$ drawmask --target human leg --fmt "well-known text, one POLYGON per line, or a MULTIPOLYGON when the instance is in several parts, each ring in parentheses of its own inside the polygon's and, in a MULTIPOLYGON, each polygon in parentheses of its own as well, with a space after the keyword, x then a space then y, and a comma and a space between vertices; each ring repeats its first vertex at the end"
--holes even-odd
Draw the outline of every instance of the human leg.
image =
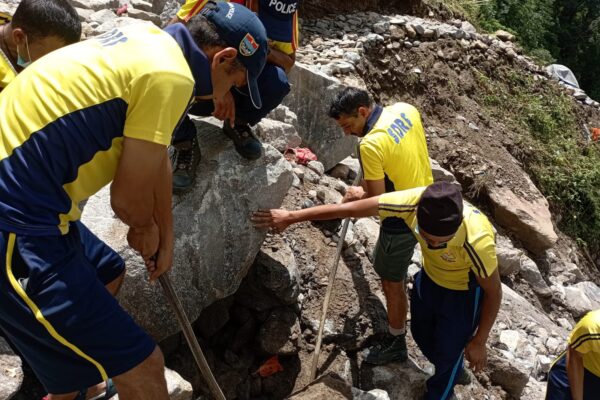
POLYGON ((151 338, 140 329, 120 306, 98 278, 96 268, 91 265, 85 256, 80 240, 75 230, 67 235, 54 237, 28 237, 0 232, 0 248, 3 257, 0 263, 0 326, 30 365, 48 392, 66 397, 82 388, 92 386, 107 380, 109 376, 117 376, 132 369, 142 362, 154 351, 155 345, 151 338))

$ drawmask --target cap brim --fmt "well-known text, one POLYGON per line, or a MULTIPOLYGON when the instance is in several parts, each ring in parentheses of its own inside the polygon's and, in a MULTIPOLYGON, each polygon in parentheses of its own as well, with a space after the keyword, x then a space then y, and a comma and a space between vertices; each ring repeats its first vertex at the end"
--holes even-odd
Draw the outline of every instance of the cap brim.
POLYGON ((258 77, 250 74, 247 69, 247 83, 249 95, 254 107, 258 109, 262 108, 262 103, 259 90, 257 81, 258 77))

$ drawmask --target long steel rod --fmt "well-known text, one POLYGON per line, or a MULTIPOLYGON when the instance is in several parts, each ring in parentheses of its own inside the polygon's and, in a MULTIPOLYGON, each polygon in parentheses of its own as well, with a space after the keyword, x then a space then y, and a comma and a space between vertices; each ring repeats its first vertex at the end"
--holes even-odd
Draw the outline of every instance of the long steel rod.
POLYGON ((171 281, 166 272, 159 277, 159 281, 169 302, 174 310, 179 323, 185 337, 193 355, 197 365, 204 378, 208 384, 209 388, 213 395, 218 400, 226 400, 226 399, 215 378, 201 349, 188 318, 185 312, 181 302, 173 288, 171 281))

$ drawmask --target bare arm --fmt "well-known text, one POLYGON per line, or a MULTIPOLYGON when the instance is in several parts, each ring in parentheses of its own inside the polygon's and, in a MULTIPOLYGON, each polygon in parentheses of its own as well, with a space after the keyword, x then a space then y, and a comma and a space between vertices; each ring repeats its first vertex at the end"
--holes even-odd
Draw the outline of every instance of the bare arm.
POLYGON ((281 51, 271 47, 267 57, 267 62, 274 64, 284 69, 287 75, 290 72, 294 65, 296 56, 294 52, 290 55, 289 55, 281 51))
POLYGON ((576 350, 569 347, 567 351, 567 372, 571 394, 573 400, 583 400, 583 386, 584 374, 583 357, 581 353, 576 350))
POLYGON ((171 193, 172 189, 172 176, 171 163, 167 155, 164 160, 160 173, 157 177, 157 182, 154 193, 155 205, 153 215, 159 229, 159 247, 157 257, 148 268, 150 272, 150 282, 152 282, 162 274, 167 271, 172 267, 174 240, 173 228, 172 199, 171 193))
POLYGON ((155 194, 159 180, 155 178, 161 175, 167 155, 165 146, 150 142, 126 137, 123 141, 123 150, 111 188, 111 206, 118 217, 129 227, 128 240, 130 246, 140 253, 147 265, 158 250, 159 244, 159 227, 155 219, 155 203, 157 199, 155 194))
POLYGON ((379 196, 348 203, 323 205, 295 211, 288 211, 279 209, 263 210, 259 210, 252 215, 251 220, 257 228, 274 228, 279 231, 283 231, 288 226, 295 223, 312 220, 329 220, 338 218, 353 217, 361 217, 374 216, 378 214, 378 206, 379 196))
POLYGON ((490 332, 495 321, 501 304, 502 294, 502 288, 498 268, 496 268, 491 276, 486 278, 476 277, 479 284, 484 291, 479 326, 476 334, 467 345, 465 351, 465 355, 467 359, 471 363, 471 367, 476 371, 480 370, 485 367, 487 358, 486 345, 490 332))

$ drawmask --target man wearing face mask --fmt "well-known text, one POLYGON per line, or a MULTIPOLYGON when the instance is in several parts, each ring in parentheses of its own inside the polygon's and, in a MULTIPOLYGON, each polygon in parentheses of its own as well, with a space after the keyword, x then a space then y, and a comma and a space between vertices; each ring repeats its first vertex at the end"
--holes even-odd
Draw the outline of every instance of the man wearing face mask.
POLYGON ((22 0, 15 12, 11 20, 6 16, 0 19, 0 23, 5 22, 0 28, 0 92, 16 77, 15 76, 32 62, 52 51, 62 47, 79 41, 81 34, 81 24, 77 13, 67 0, 22 0))
MULTIPOLYGON (((331 102, 329 114, 343 130, 345 135, 353 135, 362 138, 359 147, 359 157, 364 179, 361 187, 353 186, 348 189, 342 201, 347 202, 379 195, 389 192, 425 186, 433 182, 424 130, 419 112, 414 106, 406 103, 398 103, 385 107, 374 104, 368 92, 359 88, 349 87, 339 92, 331 102)), ((388 330, 386 337, 375 346, 369 349, 364 362, 379 365, 395 361, 404 361, 408 357, 405 336, 408 301, 405 289, 405 277, 412 258, 416 241, 405 221, 400 218, 389 218, 381 222, 381 227, 374 254, 373 266, 380 277, 387 304, 388 330)))
MULTIPOLYGON (((224 121, 223 131, 234 143, 236 149, 241 156, 250 160, 258 159, 262 153, 262 145, 252 132, 251 126, 256 124, 281 103, 290 90, 287 75, 295 63, 295 53, 298 46, 298 8, 299 0, 229 0, 244 5, 255 12, 265 27, 269 41, 269 49, 266 65, 258 80, 262 100, 262 104, 256 104, 248 94, 246 86, 240 85, 235 87, 223 97, 211 96, 210 87, 205 87, 204 97, 197 97, 197 103, 190 109, 190 114, 202 116, 213 116, 224 121)), ((197 143, 195 126, 187 118, 173 137, 173 185, 175 191, 181 192, 190 188, 194 180, 196 167, 200 159, 200 150, 197 143)), ((207 0, 187 0, 170 23, 186 23, 206 7, 210 7, 211 2, 207 0)))
MULTIPOLYGON (((0 327, 26 360, 49 393, 48 400, 82 400, 86 398, 85 389, 112 378, 121 399, 168 400, 162 353, 155 343, 122 308, 106 288, 95 261, 88 258, 82 241, 79 204, 111 181, 111 205, 115 213, 129 228, 127 238, 130 247, 142 256, 152 282, 171 268, 173 253, 172 188, 167 146, 205 72, 194 63, 199 42, 203 38, 202 27, 191 20, 189 26, 171 35, 150 24, 138 24, 114 29, 105 34, 52 52, 21 72, 0 95, 0 217, 0 327)), ((233 83, 247 80, 254 100, 261 102, 255 83, 266 61, 267 40, 264 28, 256 16, 243 7, 224 4, 204 12, 203 17, 215 27, 225 46, 213 56, 220 61, 214 71, 224 83, 219 91, 228 91, 233 83)))
POLYGON ((258 228, 272 228, 281 231, 291 224, 303 221, 356 217, 379 216, 383 223, 389 219, 401 219, 422 246, 423 268, 416 276, 411 295, 411 331, 414 339, 423 353, 435 366, 435 373, 427 380, 425 400, 445 400, 454 398, 453 389, 461 375, 465 356, 474 370, 480 370, 485 367, 487 357, 486 343, 500 307, 502 294, 501 284, 498 271, 493 229, 487 218, 477 209, 463 201, 459 189, 454 185, 444 182, 437 182, 425 187, 388 193, 342 204, 326 205, 296 211, 276 210, 262 210, 253 214, 252 221, 258 228))

